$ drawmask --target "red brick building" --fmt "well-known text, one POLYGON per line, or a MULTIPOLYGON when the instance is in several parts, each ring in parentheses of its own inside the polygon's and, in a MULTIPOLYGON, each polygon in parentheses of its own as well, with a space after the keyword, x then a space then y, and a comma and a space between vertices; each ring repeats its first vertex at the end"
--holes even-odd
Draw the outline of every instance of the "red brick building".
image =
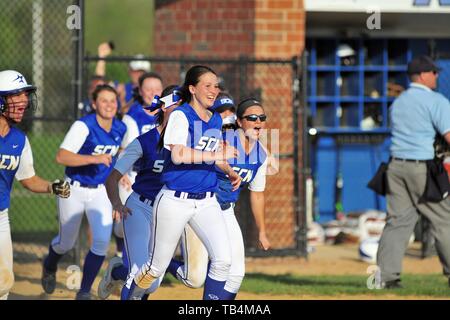
MULTIPOLYGON (((157 56, 175 57, 186 56, 200 58, 237 58, 243 56, 258 59, 290 59, 294 56, 300 56, 304 48, 305 28, 305 12, 302 0, 156 0, 155 17, 154 51, 157 56)), ((272 69, 262 64, 247 69, 247 77, 257 84, 266 112, 269 117, 268 127, 279 129, 280 145, 279 154, 292 154, 294 138, 292 100, 292 74, 281 67, 272 69)), ((289 157, 280 159, 279 173, 268 177, 266 196, 266 220, 269 236, 275 248, 294 248, 297 235, 294 186, 294 159, 289 157)))

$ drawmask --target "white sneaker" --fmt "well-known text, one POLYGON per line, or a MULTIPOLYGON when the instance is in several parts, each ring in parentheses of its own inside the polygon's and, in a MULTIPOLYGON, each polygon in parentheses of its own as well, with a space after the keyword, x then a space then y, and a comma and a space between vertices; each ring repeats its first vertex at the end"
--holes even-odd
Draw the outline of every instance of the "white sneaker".
POLYGON ((124 281, 120 280, 115 280, 113 279, 111 274, 113 269, 116 267, 123 265, 123 260, 119 257, 113 257, 109 262, 108 266, 102 279, 99 284, 97 293, 99 298, 104 300, 108 298, 111 294, 115 288, 117 286, 124 283, 124 281))

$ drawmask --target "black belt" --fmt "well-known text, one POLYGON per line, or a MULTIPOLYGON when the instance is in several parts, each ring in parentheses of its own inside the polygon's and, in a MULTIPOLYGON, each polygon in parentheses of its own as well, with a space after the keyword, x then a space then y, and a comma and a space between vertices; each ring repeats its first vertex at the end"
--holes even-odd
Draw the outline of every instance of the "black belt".
POLYGON ((80 186, 81 187, 92 189, 95 189, 99 187, 101 185, 99 184, 97 185, 93 185, 81 183, 77 181, 73 180, 71 180, 70 183, 70 185, 74 185, 76 184, 80 186))
POLYGON ((154 205, 153 204, 153 201, 155 200, 151 200, 144 197, 145 196, 140 195, 139 198, 140 201, 150 206, 154 205))
POLYGON ((408 159, 393 157, 391 157, 391 160, 393 160, 405 162, 409 162, 422 163, 426 163, 427 160, 422 160, 408 159))
POLYGON ((178 191, 177 190, 174 194, 174 196, 179 198, 186 199, 194 199, 198 200, 205 199, 208 195, 208 193, 210 194, 210 196, 211 198, 214 194, 214 192, 207 192, 195 193, 190 193, 178 191))
POLYGON ((223 210, 224 211, 232 207, 233 203, 222 203, 220 204, 221 210, 223 210))

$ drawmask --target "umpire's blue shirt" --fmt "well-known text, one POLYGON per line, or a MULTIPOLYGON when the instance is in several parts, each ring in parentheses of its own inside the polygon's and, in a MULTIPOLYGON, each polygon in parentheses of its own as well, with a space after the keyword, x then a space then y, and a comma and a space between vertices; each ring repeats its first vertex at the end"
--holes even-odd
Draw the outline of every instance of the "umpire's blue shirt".
POLYGON ((390 107, 389 113, 392 130, 391 156, 399 158, 421 160, 428 160, 434 158, 434 151, 433 144, 435 139, 436 131, 443 135, 450 132, 450 103, 442 94, 435 92, 423 85, 416 83, 411 83, 410 87, 397 98, 390 107))

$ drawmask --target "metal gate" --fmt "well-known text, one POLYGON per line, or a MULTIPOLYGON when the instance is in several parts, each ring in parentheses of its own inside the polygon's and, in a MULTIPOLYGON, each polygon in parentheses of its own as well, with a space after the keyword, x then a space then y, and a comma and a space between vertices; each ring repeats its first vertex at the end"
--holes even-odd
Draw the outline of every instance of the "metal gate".
POLYGON ((246 245, 247 255, 284 255, 289 254, 306 256, 306 226, 304 222, 303 178, 301 169, 302 161, 302 109, 300 103, 300 61, 295 57, 290 60, 257 60, 244 57, 237 59, 215 59, 182 57, 178 58, 122 56, 115 56, 102 59, 96 56, 86 56, 84 68, 84 92, 86 92, 90 81, 94 77, 95 63, 101 60, 106 61, 107 69, 106 79, 113 84, 118 84, 107 72, 112 70, 112 74, 126 74, 128 63, 134 60, 150 61, 151 69, 162 77, 164 86, 183 83, 185 73, 192 65, 199 64, 207 65, 213 68, 219 76, 222 87, 231 94, 236 101, 252 96, 261 100, 268 117, 268 126, 273 132, 270 144, 276 148, 272 151, 277 158, 279 165, 278 172, 274 175, 268 177, 266 192, 266 223, 268 235, 275 249, 268 252, 264 252, 258 248, 258 239, 255 224, 250 210, 249 191, 244 191, 236 207, 236 213, 244 235, 244 241, 246 245))

